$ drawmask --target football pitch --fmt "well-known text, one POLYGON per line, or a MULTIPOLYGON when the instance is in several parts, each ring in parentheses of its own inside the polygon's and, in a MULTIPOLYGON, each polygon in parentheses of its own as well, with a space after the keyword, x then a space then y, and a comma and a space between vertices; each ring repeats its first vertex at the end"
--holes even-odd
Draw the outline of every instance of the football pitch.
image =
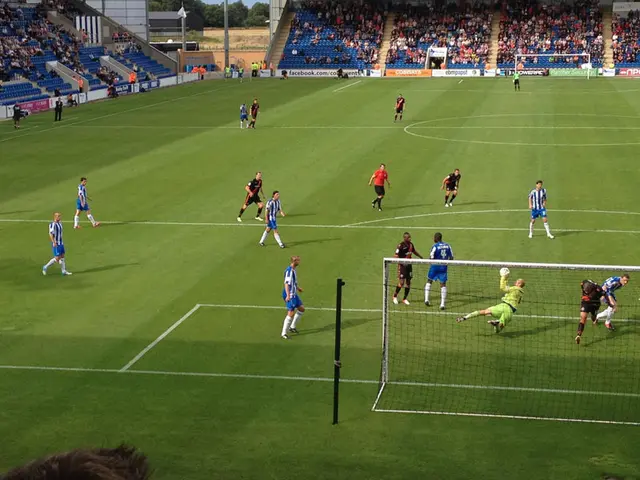
MULTIPOLYGON (((640 426, 370 412, 378 391, 381 361, 382 258, 391 256, 407 230, 418 250, 427 256, 435 231, 441 231, 460 260, 640 265, 640 195, 640 83, 625 79, 523 79, 519 94, 507 79, 272 80, 203 82, 66 110, 62 124, 52 123, 53 113, 28 117, 17 132, 9 122, 0 123, 0 394, 0 472, 44 454, 85 446, 133 444, 149 455, 157 479, 241 479, 600 478, 603 474, 640 479, 640 426), (279 249, 271 235, 263 249, 257 244, 265 224, 254 220, 256 206, 250 206, 240 224, 235 220, 245 195, 244 186, 261 170, 266 194, 279 189, 285 217, 277 221, 286 249, 279 249), (307 311, 300 322, 300 333, 287 342, 279 338, 285 311, 281 297, 283 273, 292 254, 302 256, 298 274, 307 311), (340 425, 331 426, 335 290, 337 277, 344 278, 340 425), (43 277, 40 268, 52 257, 46 227, 54 211, 62 211, 69 277, 60 276, 57 264, 43 277), (529 240, 527 196, 539 178, 548 190, 549 223, 556 239, 548 240, 540 223, 529 240), (77 184, 86 175, 91 208, 101 227, 93 230, 83 215, 81 230, 72 230, 77 184), (381 213, 371 208, 374 192, 366 183, 380 163, 386 163, 391 183, 381 213), (455 207, 445 209, 441 180, 456 167, 463 173, 455 207), (256 97, 262 106, 256 130, 239 129, 239 105, 256 97), (403 122, 393 123, 393 106, 400 92, 407 100, 403 122)), ((609 343, 587 326, 585 346, 572 344, 578 318, 579 284, 562 287, 575 292, 576 308, 549 303, 544 314, 576 316, 560 328, 539 328, 504 347, 481 326, 456 325, 454 313, 442 315, 442 355, 432 366, 435 378, 447 379, 447 358, 465 356, 465 341, 495 368, 512 368, 491 355, 493 347, 521 358, 520 345, 537 353, 517 365, 523 370, 547 367, 557 373, 549 386, 562 389, 564 377, 599 375, 602 385, 638 393, 640 340, 637 324, 609 343), (582 364, 572 347, 599 352, 582 364), (554 345, 562 345, 558 363, 551 356, 554 345), (618 353, 625 362, 604 361, 618 353)), ((622 315, 637 322, 640 279, 632 274, 631 283, 618 294, 622 315)), ((499 297, 490 286, 478 305, 456 298, 454 285, 472 281, 459 273, 450 283, 452 308, 484 308, 499 297)), ((523 410, 534 401, 537 413, 553 412, 565 399, 549 392, 523 397, 523 410)), ((607 400, 582 395, 562 407, 574 410, 608 408, 607 400)), ((411 292, 409 312, 423 311, 421 277, 411 292)), ((468 392, 452 389, 436 393, 442 402, 461 403, 468 392)), ((625 407, 640 411, 640 398, 626 400, 625 407)), ((480 384, 488 377, 474 378, 472 370, 465 382, 480 384)), ((422 388, 404 396, 427 395, 433 392, 422 388)), ((509 328, 523 329, 517 314, 509 328)), ((495 392, 483 400, 500 402, 495 392)))

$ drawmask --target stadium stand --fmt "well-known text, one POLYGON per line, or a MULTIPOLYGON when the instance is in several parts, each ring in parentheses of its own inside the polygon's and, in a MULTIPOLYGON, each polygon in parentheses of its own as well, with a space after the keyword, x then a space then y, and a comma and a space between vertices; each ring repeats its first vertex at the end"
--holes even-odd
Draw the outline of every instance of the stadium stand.
MULTIPOLYGON (((84 78, 91 90, 107 88, 107 84, 95 75, 101 70, 99 56, 108 55, 137 72, 140 80, 161 78, 172 75, 171 71, 143 54, 129 36, 123 35, 118 40, 119 54, 108 52, 104 47, 84 45, 85 38, 80 38, 63 28, 47 20, 47 9, 53 9, 71 18, 78 12, 72 7, 68 6, 64 0, 47 0, 46 4, 28 4, 6 3, 0 4, 0 81, 8 82, 0 92, 0 103, 9 105, 19 101, 35 100, 54 95, 64 95, 77 92, 74 85, 67 83, 54 72, 47 71, 46 64, 51 61, 58 61, 84 78)), ((113 72, 102 71, 104 78, 113 80, 116 76, 113 72)))
POLYGON ((491 33, 492 7, 483 4, 461 7, 455 4, 444 5, 414 6, 406 5, 396 16, 392 33, 390 48, 387 54, 386 65, 395 68, 424 68, 429 47, 448 47, 447 68, 455 68, 484 67, 488 55, 491 33))
MULTIPOLYGON (((514 53, 559 54, 590 53, 593 66, 602 66, 604 48, 602 15, 597 0, 580 0, 572 4, 541 4, 525 0, 523 1, 505 3, 503 14, 500 26, 497 63, 500 68, 514 67, 514 53)), ((523 62, 524 68, 573 68, 584 62, 584 58, 575 57, 547 58, 542 57, 523 62)))
POLYGON ((282 57, 279 63, 279 68, 287 69, 294 68, 350 68, 362 70, 378 62, 379 49, 382 41, 385 13, 382 7, 352 2, 326 2, 318 0, 308 0, 302 3, 302 8, 296 12, 282 57))
POLYGON ((612 41, 613 57, 616 67, 624 68, 629 67, 637 67, 640 63, 638 56, 640 49, 639 39, 640 23, 640 11, 631 11, 625 17, 618 15, 614 15, 612 22, 612 41))

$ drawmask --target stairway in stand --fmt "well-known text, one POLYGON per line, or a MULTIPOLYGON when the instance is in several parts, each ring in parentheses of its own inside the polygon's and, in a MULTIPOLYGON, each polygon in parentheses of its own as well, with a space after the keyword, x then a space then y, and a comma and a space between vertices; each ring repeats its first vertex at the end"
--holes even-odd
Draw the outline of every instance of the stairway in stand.
POLYGON ((614 63, 612 45, 613 41, 612 38, 613 34, 612 27, 612 15, 611 6, 604 6, 605 10, 603 12, 603 32, 604 50, 603 67, 609 68, 611 63, 614 63))
POLYGON ((274 65, 272 66, 277 69, 289 36, 291 28, 291 23, 295 16, 295 12, 288 11, 283 13, 280 22, 282 27, 278 38, 273 40, 275 42, 273 46, 269 60, 269 63, 274 65))
POLYGON ((502 11, 496 11, 493 16, 492 20, 491 29, 491 36, 489 53, 487 63, 493 68, 497 68, 497 63, 498 47, 500 27, 500 22, 502 18, 502 11))
POLYGON ((379 53, 378 63, 380 64, 383 72, 382 74, 384 77, 384 72, 386 69, 386 57, 390 46, 391 36, 394 26, 395 17, 395 13, 390 12, 387 17, 384 27, 383 36, 379 53))

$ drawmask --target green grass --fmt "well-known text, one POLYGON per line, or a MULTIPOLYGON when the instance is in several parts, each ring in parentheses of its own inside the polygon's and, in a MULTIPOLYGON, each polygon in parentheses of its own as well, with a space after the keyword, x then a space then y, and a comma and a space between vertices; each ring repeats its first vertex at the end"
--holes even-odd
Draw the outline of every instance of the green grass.
MULTIPOLYGON (((82 446, 133 443, 149 455, 158 479, 221 479, 598 478, 604 473, 640 479, 639 427, 501 419, 372 413, 380 367, 380 290, 382 258, 391 255, 404 230, 410 230, 418 250, 427 253, 435 230, 442 230, 459 259, 632 265, 640 263, 638 213, 640 97, 633 81, 524 79, 518 95, 507 80, 365 80, 341 91, 336 80, 294 79, 238 83, 206 82, 66 110, 63 124, 53 125, 49 114, 29 117, 18 133, 7 123, 0 124, 0 292, 0 366, 55 367, 59 370, 0 368, 0 471, 47 453, 82 446), (301 334, 286 344, 278 338, 284 309, 201 307, 125 373, 115 373, 197 304, 280 306, 282 273, 291 254, 302 255, 299 275, 308 311, 301 322, 301 334), (261 228, 249 209, 241 226, 235 223, 245 184, 258 169, 264 173, 265 191, 280 189, 287 217, 278 222, 287 250, 277 249, 271 236, 265 249, 257 247, 261 228), (368 381, 341 385, 341 425, 331 426, 331 382, 257 378, 250 375, 327 378, 333 374, 333 314, 330 310, 338 276, 346 280, 344 303, 344 316, 342 377, 368 381), (57 210, 64 214, 68 266, 75 276, 40 275, 40 266, 50 258, 45 221, 57 210), (546 241, 539 225, 534 240, 527 239, 526 194, 539 177, 549 190, 550 223, 558 238, 546 241), (100 229, 71 230, 78 177, 87 175, 94 216, 105 222, 100 229), (387 163, 392 184, 381 213, 372 210, 368 178, 381 161, 387 163), (443 209, 439 181, 455 167, 462 169, 462 187, 454 210, 443 209), (238 106, 258 96, 262 109, 256 132, 238 129, 238 106), (392 105, 399 92, 408 99, 403 124, 392 124, 392 105)), ((617 337, 589 327, 579 351, 572 341, 576 321, 555 322, 526 317, 534 313, 573 317, 580 273, 551 279, 561 301, 547 301, 543 275, 530 273, 528 297, 504 336, 489 336, 481 322, 455 325, 452 317, 425 316, 443 325, 421 322, 422 314, 404 315, 406 343, 396 337, 396 363, 411 380, 638 393, 640 360, 637 322, 621 324, 617 337)), ((394 406, 638 421, 638 398, 397 387, 384 398, 394 406)), ((497 299, 479 269, 471 277, 451 272, 451 311, 486 307, 497 299)), ((622 318, 639 319, 637 275, 620 295, 622 318)), ((419 312, 422 284, 419 280, 409 312, 419 312)))

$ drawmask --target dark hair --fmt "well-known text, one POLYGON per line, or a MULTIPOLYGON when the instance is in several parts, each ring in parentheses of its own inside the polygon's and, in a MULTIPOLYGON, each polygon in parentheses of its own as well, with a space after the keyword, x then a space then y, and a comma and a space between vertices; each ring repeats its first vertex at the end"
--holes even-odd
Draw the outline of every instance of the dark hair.
POLYGON ((80 182, 84 181, 88 179, 85 177, 81 177, 80 181, 82 181, 80 182))
POLYGON ((279 192, 278 190, 274 190, 272 194, 272 196, 276 196, 274 195, 279 193, 279 192))
POLYGON ((543 181, 542 180, 538 180, 537 179, 536 184, 543 184, 543 181))
POLYGON ((442 241, 442 233, 438 232, 437 231, 434 235, 434 241, 437 242, 438 242, 442 241))
POLYGON ((133 447, 122 444, 116 448, 79 449, 35 460, 25 465, 14 469, 0 476, 0 480, 62 480, 88 478, 99 480, 148 480, 152 472, 146 456, 133 447))
POLYGON ((383 163, 380 164, 381 168, 382 166, 386 167, 387 166, 383 163))
POLYGON ((627 273, 625 273, 620 277, 630 279, 630 275, 627 273))
POLYGON ((405 232, 404 231, 403 236, 410 236, 410 233, 409 232, 405 232))

